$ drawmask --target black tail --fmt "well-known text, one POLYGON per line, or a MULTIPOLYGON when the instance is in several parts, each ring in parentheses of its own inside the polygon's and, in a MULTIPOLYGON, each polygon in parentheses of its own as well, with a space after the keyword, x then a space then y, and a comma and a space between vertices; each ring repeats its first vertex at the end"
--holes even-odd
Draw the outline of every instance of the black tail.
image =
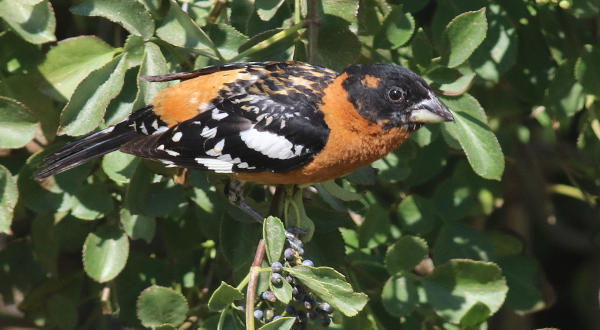
POLYGON ((152 106, 150 106, 136 111, 126 120, 114 126, 110 127, 68 144, 46 157, 41 168, 34 176, 37 181, 63 172, 118 149, 124 144, 141 134, 136 132, 135 123, 137 119, 151 113, 152 106))

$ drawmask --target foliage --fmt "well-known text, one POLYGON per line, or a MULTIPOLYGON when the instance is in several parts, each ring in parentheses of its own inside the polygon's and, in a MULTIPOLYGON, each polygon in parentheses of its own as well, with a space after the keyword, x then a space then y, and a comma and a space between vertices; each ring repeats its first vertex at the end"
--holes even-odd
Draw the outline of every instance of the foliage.
MULTIPOLYGON (((531 327, 598 328, 598 217, 597 198, 600 181, 600 1, 596 0, 467 0, 346 0, 324 1, 210 0, 28 1, 0 0, 0 294, 5 305, 17 304, 20 312, 1 311, 0 327, 19 325, 66 329, 130 327, 228 329, 253 328, 290 329, 298 316, 285 308, 303 304, 292 290, 300 286, 308 298, 331 304, 333 315, 316 314, 336 328, 351 329, 433 328, 531 327), (380 160, 341 179, 285 191, 278 218, 269 217, 263 227, 226 201, 223 177, 194 170, 186 174, 117 152, 39 183, 31 178, 45 155, 75 137, 115 124, 171 84, 142 81, 140 76, 192 70, 219 62, 289 60, 309 61, 338 70, 355 63, 395 63, 411 68, 436 88, 455 116, 456 122, 422 127, 402 147, 380 160), (303 252, 287 260, 284 224, 305 230, 303 252), (259 273, 255 295, 272 291, 274 299, 244 306, 252 272, 259 273), (283 261, 283 274, 294 280, 275 285, 270 264, 283 261), (251 266, 260 238, 266 241, 266 256, 262 264, 251 266), (246 318, 247 307, 261 312, 257 320, 246 318), (310 258, 318 267, 300 264, 310 258)), ((257 185, 248 190, 249 203, 264 215, 270 209, 274 189, 257 185)))

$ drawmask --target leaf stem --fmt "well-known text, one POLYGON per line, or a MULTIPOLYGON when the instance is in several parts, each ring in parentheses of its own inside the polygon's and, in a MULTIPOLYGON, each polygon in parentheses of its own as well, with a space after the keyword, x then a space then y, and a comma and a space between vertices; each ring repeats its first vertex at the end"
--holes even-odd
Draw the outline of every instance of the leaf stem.
POLYGON ((258 244, 255 255, 254 260, 251 267, 249 275, 249 282, 246 295, 246 330, 254 330, 254 302, 260 267, 264 258, 265 250, 265 244, 263 239, 261 239, 258 244))
POLYGON ((239 61, 245 57, 258 51, 265 49, 291 35, 295 33, 299 30, 304 27, 304 23, 300 23, 294 25, 289 28, 279 32, 275 34, 269 38, 260 42, 249 48, 243 51, 234 57, 229 60, 229 62, 235 62, 239 61))
POLYGON ((318 31, 320 23, 319 13, 318 8, 319 0, 308 0, 308 10, 307 14, 308 28, 308 61, 313 64, 317 62, 318 48, 318 31))

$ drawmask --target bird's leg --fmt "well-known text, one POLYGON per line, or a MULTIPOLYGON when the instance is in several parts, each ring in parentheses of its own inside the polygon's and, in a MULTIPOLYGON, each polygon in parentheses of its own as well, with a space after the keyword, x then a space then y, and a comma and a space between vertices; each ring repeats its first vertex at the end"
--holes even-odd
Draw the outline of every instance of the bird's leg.
POLYGON ((226 191, 228 198, 231 203, 236 206, 259 222, 259 223, 263 223, 264 217, 250 206, 247 204, 243 195, 243 190, 244 182, 239 181, 234 179, 231 179, 228 186, 227 185, 226 191))

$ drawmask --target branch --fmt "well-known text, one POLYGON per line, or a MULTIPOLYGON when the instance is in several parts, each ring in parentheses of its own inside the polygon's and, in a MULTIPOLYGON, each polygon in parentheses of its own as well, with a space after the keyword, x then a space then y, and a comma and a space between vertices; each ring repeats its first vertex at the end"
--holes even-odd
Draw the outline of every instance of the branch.
POLYGON ((318 51, 318 31, 320 23, 320 20, 318 8, 319 0, 308 0, 308 13, 307 11, 308 30, 309 34, 308 39, 308 62, 312 64, 316 63, 317 59, 318 51))
POLYGON ((265 252, 265 244, 263 239, 261 239, 258 244, 255 256, 250 271, 250 278, 247 290, 246 297, 246 330, 254 330, 254 305, 255 295, 259 273, 259 270, 261 267, 265 252))

